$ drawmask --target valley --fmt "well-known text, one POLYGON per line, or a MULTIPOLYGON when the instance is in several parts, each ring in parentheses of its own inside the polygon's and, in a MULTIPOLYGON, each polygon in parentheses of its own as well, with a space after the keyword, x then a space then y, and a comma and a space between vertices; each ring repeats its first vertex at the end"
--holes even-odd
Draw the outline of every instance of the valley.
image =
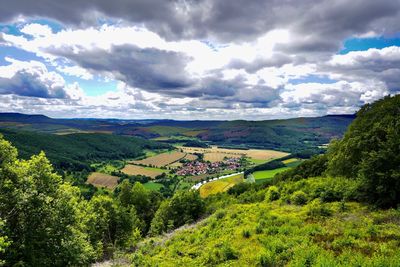
MULTIPOLYGON (((266 129, 276 124, 304 134, 293 135, 290 142, 279 143, 274 133, 266 134, 258 143, 241 134, 227 134, 237 130, 238 122, 213 122, 211 128, 205 128, 205 121, 190 122, 195 128, 185 129, 186 122, 170 121, 156 121, 161 125, 149 127, 153 133, 142 137, 113 132, 46 132, 37 127, 37 115, 30 121, 27 115, 11 116, 16 123, 4 123, 0 129, 1 136, 0 187, 1 209, 10 212, 11 220, 0 220, 9 229, 15 229, 33 220, 36 225, 45 225, 54 232, 49 236, 69 241, 59 246, 52 246, 47 235, 35 235, 30 242, 39 242, 47 248, 45 255, 52 255, 60 261, 55 265, 63 265, 65 257, 54 256, 67 252, 80 257, 72 259, 76 265, 100 262, 139 266, 345 266, 349 263, 369 266, 397 266, 400 262, 398 246, 400 214, 396 206, 400 204, 398 196, 399 139, 399 96, 384 99, 361 109, 344 134, 339 127, 333 127, 332 117, 281 121, 241 122, 239 127, 264 124, 266 129), (204 133, 218 132, 216 126, 225 128, 218 140, 211 141, 204 133), (327 137, 342 137, 325 146, 327 137), (311 122, 319 121, 318 129, 325 129, 322 136, 311 122), (23 214, 23 221, 13 218, 14 214, 23 214), (295 143, 302 144, 294 149, 290 147, 295 143), (351 153, 361 148, 363 153, 351 153), (273 150, 268 144, 274 143, 273 150)), ((31 232, 48 233, 39 229, 27 228, 12 236, 14 243, 4 243, 7 248, 22 249, 18 244, 31 232)), ((77 119, 80 129, 91 127, 95 122, 77 119)), ((14 262, 13 254, 7 254, 7 261, 14 262)), ((337 116, 335 120, 343 121, 346 116, 337 116)), ((115 127, 126 128, 118 121, 115 127)))

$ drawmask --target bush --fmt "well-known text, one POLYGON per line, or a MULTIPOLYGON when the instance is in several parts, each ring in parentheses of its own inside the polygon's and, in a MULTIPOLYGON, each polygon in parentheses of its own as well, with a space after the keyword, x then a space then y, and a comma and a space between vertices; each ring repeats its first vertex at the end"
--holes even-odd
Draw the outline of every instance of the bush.
POLYGON ((225 216, 226 212, 224 211, 218 211, 217 213, 216 211, 215 217, 219 220, 223 218, 225 216))
POLYGON ((271 254, 272 253, 262 253, 259 257, 259 266, 263 267, 267 267, 276 266, 274 258, 271 254))
POLYGON ((295 192, 294 192, 291 198, 291 202, 296 205, 303 205, 307 203, 308 199, 307 194, 306 194, 302 191, 297 191, 295 192))
POLYGON ((333 212, 332 211, 330 208, 319 199, 314 199, 307 207, 307 215, 310 217, 327 217, 331 216, 333 212))
POLYGON ((242 236, 245 238, 249 238, 251 235, 250 231, 246 229, 242 231, 242 236))
POLYGON ((280 197, 280 195, 278 187, 274 186, 270 186, 267 191, 265 198, 266 200, 271 202, 279 199, 280 197))

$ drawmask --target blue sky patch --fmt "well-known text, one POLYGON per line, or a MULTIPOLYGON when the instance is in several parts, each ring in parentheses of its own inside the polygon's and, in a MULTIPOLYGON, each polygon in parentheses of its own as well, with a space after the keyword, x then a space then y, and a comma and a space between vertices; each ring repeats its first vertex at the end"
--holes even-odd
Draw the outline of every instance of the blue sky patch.
POLYGON ((291 79, 290 78, 289 83, 296 85, 298 84, 309 83, 316 83, 327 84, 331 84, 337 82, 336 80, 333 80, 327 77, 328 76, 309 75, 308 76, 301 78, 295 79, 291 79))
POLYGON ((400 34, 396 34, 398 35, 388 38, 383 37, 363 38, 350 38, 345 40, 343 46, 344 48, 338 53, 341 54, 347 54, 348 52, 355 51, 364 51, 373 48, 381 49, 386 47, 395 46, 400 46, 400 34))
POLYGON ((18 48, 17 47, 5 46, 1 46, 0 44, 0 65, 7 65, 10 63, 6 61, 5 62, 5 57, 7 57, 15 59, 22 61, 32 61, 30 60, 42 61, 42 59, 35 54, 18 48))
POLYGON ((86 80, 76 77, 72 77, 62 74, 62 76, 64 76, 65 81, 69 84, 71 84, 75 82, 78 82, 79 86, 82 88, 86 95, 91 96, 98 96, 108 92, 115 92, 117 89, 117 82, 115 81, 103 81, 97 78, 96 80, 96 78, 92 80, 86 80))

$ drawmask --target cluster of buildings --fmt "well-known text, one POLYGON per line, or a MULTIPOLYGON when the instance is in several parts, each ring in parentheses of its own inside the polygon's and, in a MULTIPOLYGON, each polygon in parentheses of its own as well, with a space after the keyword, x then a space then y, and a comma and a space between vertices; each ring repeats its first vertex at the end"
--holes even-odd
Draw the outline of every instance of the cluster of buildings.
POLYGON ((189 176, 206 174, 210 174, 219 172, 223 170, 235 170, 241 167, 240 160, 239 158, 228 158, 223 161, 217 162, 211 162, 193 161, 186 163, 176 171, 176 175, 189 176))

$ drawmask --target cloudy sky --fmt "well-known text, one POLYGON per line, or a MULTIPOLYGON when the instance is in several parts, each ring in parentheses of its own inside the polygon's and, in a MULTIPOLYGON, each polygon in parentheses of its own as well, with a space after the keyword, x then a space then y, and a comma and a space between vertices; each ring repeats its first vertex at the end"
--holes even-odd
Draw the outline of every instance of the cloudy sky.
POLYGON ((0 2, 0 112, 39 113, 54 117, 151 118, 196 119, 250 119, 254 120, 335 114, 353 113, 362 105, 387 95, 400 93, 400 0, 231 0, 84 0, 14 0, 0 2))

